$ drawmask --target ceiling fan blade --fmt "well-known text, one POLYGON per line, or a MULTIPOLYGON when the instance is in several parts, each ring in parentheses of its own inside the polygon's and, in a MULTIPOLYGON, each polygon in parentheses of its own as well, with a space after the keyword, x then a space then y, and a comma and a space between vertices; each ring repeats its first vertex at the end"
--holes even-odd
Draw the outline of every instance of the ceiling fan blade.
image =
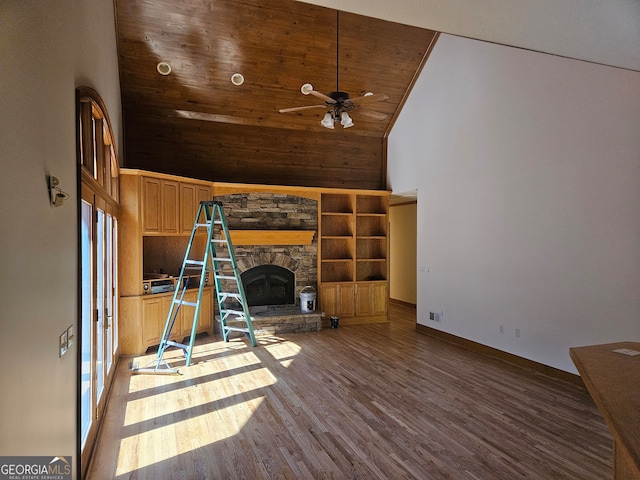
POLYGON ((388 95, 383 93, 378 93, 380 94, 376 94, 366 95, 350 99, 351 102, 355 104, 361 104, 380 101, 384 101, 388 99, 388 95))
POLYGON ((384 113, 366 109, 362 108, 359 108, 355 111, 359 114, 378 120, 383 120, 388 117, 388 115, 384 113))
POLYGON ((309 90, 308 93, 317 97, 323 100, 329 104, 335 104, 336 102, 337 101, 333 99, 327 95, 320 92, 313 90, 309 90))
POLYGON ((327 104, 322 104, 324 105, 316 105, 306 106, 294 107, 281 109, 280 108, 279 113, 284 113, 300 111, 309 109, 318 108, 327 108, 327 104))

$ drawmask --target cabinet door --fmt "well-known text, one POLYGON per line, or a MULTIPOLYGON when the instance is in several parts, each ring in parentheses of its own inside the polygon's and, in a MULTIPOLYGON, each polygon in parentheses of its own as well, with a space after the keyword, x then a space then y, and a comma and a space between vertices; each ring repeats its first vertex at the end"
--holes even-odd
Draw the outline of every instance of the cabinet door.
POLYGON ((333 284, 328 285, 320 285, 319 292, 319 305, 321 310, 329 317, 334 316, 338 316, 338 311, 339 309, 337 301, 337 285, 333 284))
POLYGON ((161 182, 158 178, 142 177, 142 212, 143 232, 160 233, 162 228, 161 217, 161 182))
POLYGON ((212 199, 211 190, 209 186, 188 183, 180 183, 180 226, 182 233, 191 233, 196 219, 196 215, 201 201, 209 201, 212 199))
POLYGON ((354 295, 355 289, 354 284, 346 283, 344 284, 332 284, 320 286, 320 306, 327 316, 350 317, 354 315, 354 295))
POLYGON ((378 282, 374 283, 356 283, 356 297, 355 301, 356 309, 356 316, 361 316, 382 315, 386 314, 387 308, 387 286, 386 282, 378 282))
POLYGON ((180 217, 181 231, 184 233, 191 233, 194 224, 197 205, 197 189, 195 184, 181 183, 180 186, 180 217))
POLYGON ((198 331, 203 331, 212 332, 213 318, 213 290, 210 288, 205 288, 202 295, 201 302, 200 310, 198 320, 198 331))
POLYGON ((162 301, 162 297, 151 297, 149 298, 144 298, 142 304, 142 335, 144 344, 147 346, 159 344, 163 331, 166 318, 166 313, 164 305, 162 301))
POLYGON ((175 181, 162 180, 161 184, 162 188, 162 233, 178 233, 180 212, 180 200, 179 182, 175 181))
MULTIPOLYGON (((196 330, 197 332, 210 331, 212 323, 212 315, 213 297, 211 288, 205 288, 202 294, 196 330)), ((183 336, 187 337, 191 335, 193 316, 195 307, 187 306, 182 307, 181 329, 183 336)), ((186 301, 195 303, 197 300, 198 289, 194 289, 185 293, 184 300, 186 301)))

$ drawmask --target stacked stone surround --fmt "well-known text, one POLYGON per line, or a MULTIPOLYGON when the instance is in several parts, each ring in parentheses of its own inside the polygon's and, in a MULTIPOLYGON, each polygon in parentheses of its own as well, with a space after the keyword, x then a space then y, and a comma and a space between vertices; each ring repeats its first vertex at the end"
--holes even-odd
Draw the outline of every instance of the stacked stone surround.
POLYGON ((311 286, 317 290, 318 230, 318 206, 316 200, 291 195, 264 193, 241 193, 214 197, 214 199, 222 203, 227 221, 230 230, 304 230, 316 232, 310 245, 234 245, 235 256, 241 273, 251 268, 266 264, 272 264, 286 268, 294 273, 296 306, 251 307, 252 319, 255 333, 272 334, 317 331, 321 329, 321 314, 314 312, 302 313, 299 306, 299 292, 307 286, 311 286))
POLYGON ((317 268, 318 242, 317 238, 318 222, 318 206, 316 200, 290 195, 263 193, 243 193, 214 197, 223 205, 228 225, 230 230, 304 230, 317 232, 310 245, 234 245, 237 263, 241 273, 253 267, 265 264, 274 264, 288 269, 295 274, 295 297, 298 302, 300 291, 307 285, 317 289, 317 268))

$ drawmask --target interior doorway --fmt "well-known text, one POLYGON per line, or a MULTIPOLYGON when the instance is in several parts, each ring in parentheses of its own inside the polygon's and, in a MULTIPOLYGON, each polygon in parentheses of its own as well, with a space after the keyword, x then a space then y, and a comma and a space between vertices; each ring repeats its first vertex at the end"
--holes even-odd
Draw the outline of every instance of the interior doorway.
POLYGON ((416 307, 417 301, 417 191, 403 193, 391 195, 389 213, 389 257, 390 261, 389 274, 389 293, 390 301, 416 307))

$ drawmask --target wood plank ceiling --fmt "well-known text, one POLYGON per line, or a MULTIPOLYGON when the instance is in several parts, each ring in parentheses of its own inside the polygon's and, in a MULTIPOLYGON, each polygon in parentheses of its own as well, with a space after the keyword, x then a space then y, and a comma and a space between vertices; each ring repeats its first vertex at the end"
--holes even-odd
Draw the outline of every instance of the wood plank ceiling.
POLYGON ((437 35, 430 31, 288 0, 115 0, 119 62, 124 118, 125 143, 124 166, 226 182, 385 189, 385 139, 437 35), (317 91, 328 93, 339 89, 356 98, 368 92, 388 94, 388 101, 372 103, 369 108, 388 115, 382 121, 352 111, 355 126, 345 130, 338 124, 333 131, 319 125, 327 109, 320 108, 293 113, 279 113, 279 108, 323 104, 322 100, 299 92, 303 83, 311 83, 317 91), (166 61, 172 69, 168 76, 158 74, 157 63, 166 61), (242 73, 246 81, 237 87, 229 79, 235 72, 242 73))

